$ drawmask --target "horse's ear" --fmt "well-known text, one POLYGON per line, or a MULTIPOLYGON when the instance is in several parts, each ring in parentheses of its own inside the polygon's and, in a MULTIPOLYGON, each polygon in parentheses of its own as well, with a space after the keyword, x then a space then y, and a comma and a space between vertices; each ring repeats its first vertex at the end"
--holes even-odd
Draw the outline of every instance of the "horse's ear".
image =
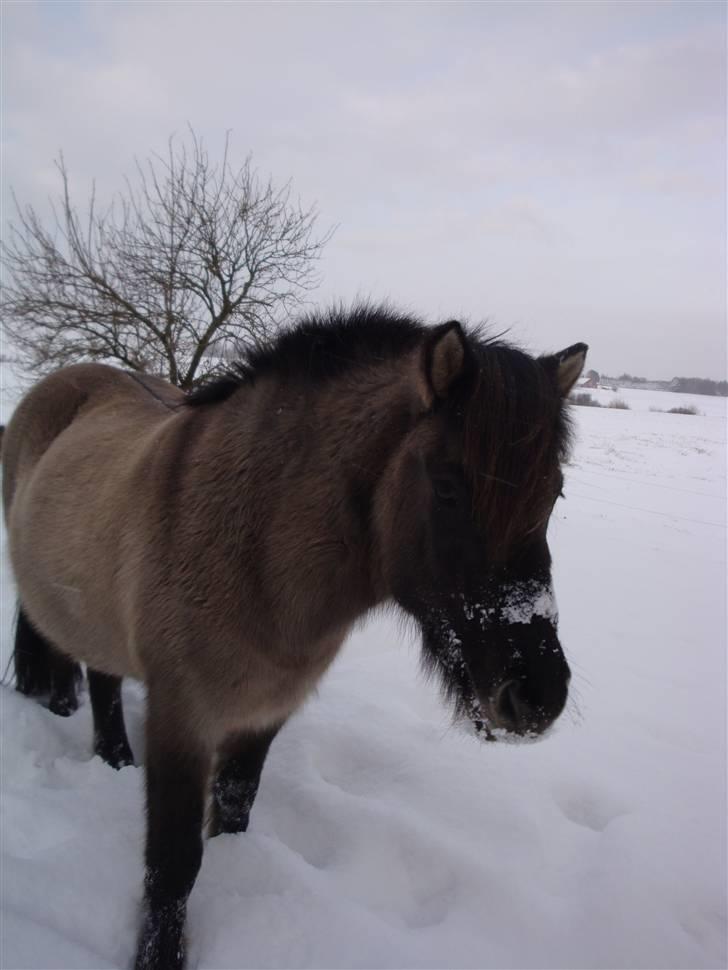
POLYGON ((468 349, 465 335, 460 324, 456 321, 451 321, 433 328, 425 345, 423 362, 425 381, 430 404, 436 398, 445 399, 452 386, 464 372, 468 356, 468 349))
POLYGON ((572 389, 582 372, 585 363, 588 346, 583 343, 577 343, 556 354, 546 357, 542 357, 541 361, 546 368, 555 373, 557 385, 562 396, 566 397, 572 389))

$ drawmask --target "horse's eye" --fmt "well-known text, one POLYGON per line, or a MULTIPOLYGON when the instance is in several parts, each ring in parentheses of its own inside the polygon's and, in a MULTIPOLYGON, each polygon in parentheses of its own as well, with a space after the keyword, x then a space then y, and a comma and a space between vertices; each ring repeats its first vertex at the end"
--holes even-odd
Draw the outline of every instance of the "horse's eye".
POLYGON ((457 505, 459 491, 456 483, 452 478, 446 477, 438 477, 433 480, 433 487, 438 501, 446 505, 453 507, 457 505))

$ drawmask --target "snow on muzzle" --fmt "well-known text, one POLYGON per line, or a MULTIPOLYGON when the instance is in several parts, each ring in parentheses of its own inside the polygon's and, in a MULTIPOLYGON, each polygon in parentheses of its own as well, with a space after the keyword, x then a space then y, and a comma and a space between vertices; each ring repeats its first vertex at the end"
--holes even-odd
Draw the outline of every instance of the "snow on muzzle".
POLYGON ((558 616, 551 583, 534 580, 521 580, 490 589, 488 599, 471 601, 461 595, 453 616, 449 609, 440 613, 440 648, 445 650, 445 665, 459 682, 460 708, 478 732, 490 740, 534 740, 542 736, 562 712, 567 699, 570 672, 557 635, 558 616))

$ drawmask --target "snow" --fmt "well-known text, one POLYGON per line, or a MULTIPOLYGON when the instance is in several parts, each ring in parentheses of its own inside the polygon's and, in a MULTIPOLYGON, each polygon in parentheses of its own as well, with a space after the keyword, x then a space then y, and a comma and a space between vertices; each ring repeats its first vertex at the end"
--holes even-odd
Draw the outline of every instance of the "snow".
POLYGON ((536 617, 545 618, 556 625, 558 618, 558 612, 553 590, 551 586, 535 580, 513 583, 506 587, 504 598, 495 609, 490 609, 486 606, 481 606, 481 610, 488 616, 496 615, 500 622, 508 624, 529 624, 536 617))
MULTIPOLYGON (((550 528, 561 637, 574 674, 570 706, 548 738, 536 745, 485 744, 453 727, 436 691, 418 672, 418 648, 406 625, 391 614, 376 615, 355 632, 318 692, 273 743, 247 834, 209 840, 188 911, 190 967, 610 967, 694 968, 726 966, 726 463, 726 400, 620 390, 633 410, 574 408, 578 442, 550 528), (687 401, 701 410, 699 417, 654 413, 687 401)), ((138 765, 115 772, 93 756, 89 697, 75 715, 63 720, 6 687, 0 690, 2 745, 2 927, 2 967, 126 968, 132 962, 142 881, 143 771, 138 765)), ((143 760, 143 692, 128 682, 123 691, 129 735, 139 765, 143 760)), ((3 545, 1 662, 10 656, 13 593, 3 545)))
POLYGON ((695 407, 701 416, 720 417, 725 415, 728 398, 724 397, 675 393, 671 392, 618 387, 615 392, 603 386, 597 389, 576 387, 573 394, 588 393, 603 407, 608 407, 610 403, 620 399, 629 405, 629 409, 640 411, 666 412, 675 407, 695 407))

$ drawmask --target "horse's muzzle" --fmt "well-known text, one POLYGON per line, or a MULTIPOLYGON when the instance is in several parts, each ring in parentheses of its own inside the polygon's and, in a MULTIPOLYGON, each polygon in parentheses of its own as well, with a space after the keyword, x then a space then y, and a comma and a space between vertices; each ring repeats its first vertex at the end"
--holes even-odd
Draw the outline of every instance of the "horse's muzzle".
POLYGON ((538 735, 544 732, 560 715, 567 700, 570 675, 568 667, 565 663, 558 675, 545 680, 531 682, 527 680, 513 678, 503 681, 490 696, 485 706, 490 720, 494 727, 519 736, 538 735))

